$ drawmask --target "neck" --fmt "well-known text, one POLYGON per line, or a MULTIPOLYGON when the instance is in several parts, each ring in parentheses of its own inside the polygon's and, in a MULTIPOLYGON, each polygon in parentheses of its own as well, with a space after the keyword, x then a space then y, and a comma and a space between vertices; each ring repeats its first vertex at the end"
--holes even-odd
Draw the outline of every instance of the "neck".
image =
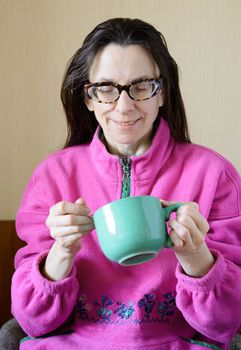
POLYGON ((105 143, 106 147, 110 153, 116 155, 121 156, 125 156, 127 157, 133 155, 140 155, 144 153, 150 148, 152 140, 152 130, 147 134, 138 142, 134 144, 120 144, 116 143, 114 144, 108 141, 108 140, 102 133, 102 141, 105 143))

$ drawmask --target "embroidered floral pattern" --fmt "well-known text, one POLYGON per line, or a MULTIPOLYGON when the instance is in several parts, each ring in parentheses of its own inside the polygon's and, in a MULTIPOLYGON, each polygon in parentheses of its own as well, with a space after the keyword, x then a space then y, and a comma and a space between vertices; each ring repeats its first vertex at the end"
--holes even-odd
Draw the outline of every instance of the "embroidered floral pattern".
POLYGON ((143 297, 138 303, 139 308, 144 308, 145 312, 145 317, 148 321, 150 319, 153 309, 156 304, 155 298, 153 294, 149 293, 144 295, 144 299, 143 297))
POLYGON ((130 304, 128 308, 125 304, 122 304, 118 302, 118 303, 116 304, 121 306, 115 310, 114 313, 121 317, 123 319, 128 319, 132 316, 134 311, 135 311, 132 305, 130 304))
POLYGON ((105 320, 109 320, 112 313, 112 310, 107 308, 109 307, 107 306, 111 306, 113 303, 111 299, 105 296, 103 296, 101 297, 101 301, 99 304, 98 301, 94 301, 93 303, 96 307, 97 305, 97 311, 96 309, 97 314, 100 318, 105 320))
POLYGON ((157 300, 155 295, 152 293, 145 294, 141 299, 136 302, 132 302, 124 303, 119 301, 115 302, 110 298, 104 295, 100 297, 100 300, 94 300, 91 305, 86 302, 86 296, 81 296, 78 301, 76 308, 77 316, 81 319, 96 323, 114 324, 118 325, 128 323, 138 324, 145 323, 170 322, 171 317, 175 315, 176 306, 175 299, 175 293, 170 292, 163 295, 161 300, 157 300))
POLYGON ((88 319, 88 311, 90 308, 86 303, 86 296, 81 296, 78 300, 76 308, 77 308, 79 314, 81 319, 86 320, 84 319, 88 319))
POLYGON ((168 293, 164 295, 165 301, 159 303, 158 306, 158 314, 160 315, 163 320, 170 316, 172 316, 174 315, 176 306, 175 299, 172 293, 168 293))

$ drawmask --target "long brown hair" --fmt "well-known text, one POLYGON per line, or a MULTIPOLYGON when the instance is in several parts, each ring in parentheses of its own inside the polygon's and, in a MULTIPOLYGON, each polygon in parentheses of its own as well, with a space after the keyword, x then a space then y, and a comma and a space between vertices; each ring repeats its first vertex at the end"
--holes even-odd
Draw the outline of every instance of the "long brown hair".
POLYGON ((74 145, 89 143, 91 141, 98 124, 93 112, 89 111, 84 102, 84 84, 89 81, 89 72, 95 56, 100 49, 112 43, 122 46, 133 45, 140 45, 150 53, 160 69, 161 76, 164 80, 164 104, 159 110, 159 116, 163 117, 168 123, 173 137, 179 142, 191 142, 189 135, 185 111, 179 85, 179 78, 178 67, 175 61, 169 53, 164 36, 151 25, 139 19, 119 18, 113 18, 97 25, 86 37, 81 48, 76 52, 69 62, 63 81, 61 91, 61 97, 67 120, 68 134, 64 148, 74 145))

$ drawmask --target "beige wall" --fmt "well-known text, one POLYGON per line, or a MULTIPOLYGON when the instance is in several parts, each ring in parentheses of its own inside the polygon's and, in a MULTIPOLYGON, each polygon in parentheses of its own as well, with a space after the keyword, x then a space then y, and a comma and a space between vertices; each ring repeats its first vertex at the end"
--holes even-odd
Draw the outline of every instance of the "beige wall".
POLYGON ((193 142, 200 143, 216 150, 232 161, 239 171, 241 170, 240 152, 241 148, 241 127, 240 104, 241 78, 241 44, 240 40, 241 26, 241 1, 236 0, 92 0, 0 0, 0 76, 1 80, 0 107, 0 158, 1 162, 0 179, 0 219, 13 219, 26 183, 35 166, 49 153, 61 147, 65 138, 65 123, 59 96, 60 84, 67 61, 81 44, 84 37, 97 23, 111 17, 138 17, 152 23, 165 35, 171 52, 176 59, 181 69, 181 87, 186 106, 193 142))

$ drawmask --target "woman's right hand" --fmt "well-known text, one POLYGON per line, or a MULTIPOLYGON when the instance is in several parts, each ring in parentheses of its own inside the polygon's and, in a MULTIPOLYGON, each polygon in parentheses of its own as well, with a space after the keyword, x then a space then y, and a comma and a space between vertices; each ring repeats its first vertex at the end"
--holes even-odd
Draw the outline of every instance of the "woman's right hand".
POLYGON ((89 214, 89 210, 86 205, 85 201, 80 197, 75 203, 72 203, 63 201, 58 203, 51 207, 46 223, 50 230, 50 234, 54 238, 55 242, 51 248, 47 257, 43 270, 43 274, 48 278, 52 280, 58 280, 67 277, 72 268, 73 260, 75 256, 81 248, 83 236, 90 232, 94 227, 93 219, 89 214))
POLYGON ((80 250, 81 246, 82 237, 94 228, 93 220, 91 216, 89 216, 89 210, 86 205, 85 201, 80 197, 75 203, 67 202, 63 201, 58 203, 51 207, 48 217, 45 224, 49 227, 51 236, 54 238, 58 245, 60 250, 67 254, 74 255, 80 250))

